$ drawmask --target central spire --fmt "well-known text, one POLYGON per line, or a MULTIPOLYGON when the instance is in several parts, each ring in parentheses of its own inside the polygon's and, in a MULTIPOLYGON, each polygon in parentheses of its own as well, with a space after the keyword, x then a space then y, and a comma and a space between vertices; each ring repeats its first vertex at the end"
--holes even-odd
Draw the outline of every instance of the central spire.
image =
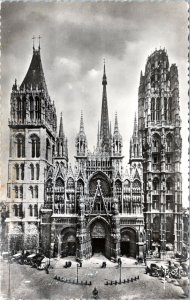
POLYGON ((101 116, 100 135, 100 145, 106 152, 109 151, 109 119, 108 114, 107 95, 106 87, 107 83, 107 80, 105 66, 105 60, 104 62, 104 69, 102 83, 103 87, 102 102, 101 116))

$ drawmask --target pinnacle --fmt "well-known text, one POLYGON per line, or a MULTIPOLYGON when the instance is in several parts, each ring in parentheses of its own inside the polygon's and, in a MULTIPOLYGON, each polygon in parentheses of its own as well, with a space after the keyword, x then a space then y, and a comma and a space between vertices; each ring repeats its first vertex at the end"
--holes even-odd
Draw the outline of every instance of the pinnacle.
POLYGON ((114 134, 115 134, 119 132, 118 124, 117 111, 115 114, 115 121, 114 130, 114 134))
POLYGON ((63 124, 62 116, 62 112, 61 111, 60 122, 59 135, 60 138, 63 138, 64 137, 63 124))
POLYGON ((84 124, 83 117, 83 113, 81 110, 81 114, 80 125, 80 131, 79 129, 80 133, 84 133, 84 124))

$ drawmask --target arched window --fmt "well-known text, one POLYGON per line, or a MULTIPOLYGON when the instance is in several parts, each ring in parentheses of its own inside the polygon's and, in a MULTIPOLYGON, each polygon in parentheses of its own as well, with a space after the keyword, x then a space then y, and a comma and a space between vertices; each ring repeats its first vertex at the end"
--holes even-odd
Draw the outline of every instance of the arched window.
POLYGON ((34 100, 32 96, 30 98, 30 119, 33 120, 34 118, 34 100))
POLYGON ((67 188, 70 189, 74 189, 75 188, 75 184, 73 178, 69 177, 67 183, 67 188))
POLYGON ((140 189, 141 188, 141 184, 139 180, 135 180, 133 183, 133 188, 137 188, 140 189))
POLYGON ((155 119, 155 100, 153 97, 151 100, 151 121, 154 121, 155 119))
POLYGON ((50 154, 50 143, 48 139, 46 139, 46 160, 49 160, 50 156, 49 158, 50 154))
POLYGON ((23 157, 25 157, 25 139, 23 135, 22 134, 18 134, 20 135, 17 135, 16 139, 17 149, 17 156, 18 158, 23 157))
POLYGON ((56 180, 55 186, 58 187, 64 187, 64 182, 59 176, 56 180))
POLYGON ((166 138, 167 151, 171 151, 172 149, 172 143, 173 139, 171 135, 172 134, 168 134, 166 138))
POLYGON ((18 198, 18 186, 15 186, 15 198, 18 198))
POLYGON ((23 198, 23 186, 20 186, 20 198, 23 198))
POLYGON ((19 205, 19 216, 22 217, 23 217, 22 206, 21 202, 19 205))
POLYGON ((18 208, 16 204, 15 203, 13 207, 14 207, 15 216, 17 217, 18 215, 18 208))
POLYGON ((129 180, 125 180, 123 184, 123 192, 126 193, 130 193, 130 181, 129 180))
POLYGON ((77 182, 77 195, 80 196, 78 195, 83 195, 84 193, 84 184, 82 180, 80 178, 77 182))
POLYGON ((38 198, 38 186, 35 186, 35 198, 38 198))
POLYGON ((159 121, 160 119, 160 113, 161 107, 160 102, 160 98, 157 98, 156 103, 156 120, 159 121))
POLYGON ((39 180, 40 171, 40 167, 39 164, 36 164, 36 180, 39 180))
POLYGON ((172 119, 172 100, 171 96, 168 100, 168 119, 171 123, 172 119))
POLYGON ((34 197, 33 188, 31 185, 30 188, 29 187, 31 194, 31 198, 33 198, 34 197))
POLYGON ((22 118, 22 102, 20 97, 18 97, 17 100, 17 112, 18 120, 19 122, 22 118))
POLYGON ((167 98, 164 98, 164 118, 166 122, 167 120, 167 98))
POLYGON ((38 217, 38 207, 36 203, 34 206, 34 216, 37 217, 38 217))
POLYGON ((29 206, 29 216, 31 216, 32 218, 33 214, 33 208, 31 204, 29 206))
POLYGON ((153 183, 153 191, 154 191, 158 192, 159 188, 159 182, 158 178, 154 178, 153 183))
POLYGON ((21 164, 21 180, 24 180, 24 164, 21 164))
POLYGON ((35 106, 36 114, 36 119, 40 120, 41 118, 41 102, 39 98, 37 97, 35 98, 36 102, 35 100, 36 104, 35 106))
POLYGON ((156 216, 155 218, 154 216, 153 223, 153 229, 152 233, 153 241, 155 242, 159 242, 159 238, 160 224, 160 217, 156 216))
POLYGON ((30 164, 31 174, 31 180, 34 180, 34 165, 32 164, 30 164))
POLYGON ((16 176, 16 180, 19 180, 19 165, 17 163, 15 166, 16 176))
POLYGON ((166 188, 167 192, 171 192, 173 188, 173 183, 171 178, 168 178, 166 182, 166 188))
POLYGON ((158 152, 160 147, 160 136, 158 134, 154 134, 152 137, 152 140, 153 152, 158 152))
POLYGON ((32 147, 31 151, 32 149, 31 153, 32 151, 32 157, 39 157, 40 155, 40 138, 36 135, 35 134, 31 136, 31 141, 32 147))

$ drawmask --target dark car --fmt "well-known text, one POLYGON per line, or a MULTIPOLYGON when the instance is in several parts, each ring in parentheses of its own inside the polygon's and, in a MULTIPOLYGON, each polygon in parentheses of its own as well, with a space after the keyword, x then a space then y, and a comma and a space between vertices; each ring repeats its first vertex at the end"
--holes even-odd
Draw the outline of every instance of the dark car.
POLYGON ((32 262, 31 263, 32 267, 36 267, 36 268, 40 266, 42 259, 43 261, 44 255, 37 253, 39 254, 37 254, 32 258, 32 262))

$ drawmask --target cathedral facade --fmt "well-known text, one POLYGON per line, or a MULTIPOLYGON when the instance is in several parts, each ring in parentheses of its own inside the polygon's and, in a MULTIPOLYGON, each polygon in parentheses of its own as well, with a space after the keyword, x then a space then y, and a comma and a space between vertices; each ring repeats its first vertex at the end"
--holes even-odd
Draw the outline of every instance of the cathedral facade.
POLYGON ((109 121, 107 91, 107 77, 104 63, 102 83, 102 98, 101 119, 97 134, 97 145, 92 153, 88 148, 88 144, 83 117, 81 112, 80 126, 75 142, 75 164, 73 169, 69 163, 67 139, 63 129, 63 118, 61 114, 58 131, 55 103, 51 101, 46 84, 42 66, 39 46, 38 50, 33 47, 33 54, 30 66, 22 83, 19 87, 15 79, 11 94, 11 108, 9 124, 10 132, 10 148, 8 168, 7 200, 9 207, 9 216, 6 220, 7 226, 8 246, 9 250, 41 250, 48 256, 55 257, 75 256, 77 260, 89 259, 95 252, 101 252, 110 259, 116 260, 120 255, 143 258, 147 251, 157 248, 161 254, 169 247, 178 252, 182 251, 182 195, 180 165, 181 155, 181 141, 180 130, 178 76, 176 65, 169 66, 168 57, 165 50, 156 51, 148 58, 144 75, 141 73, 139 90, 138 109, 138 117, 135 116, 133 133, 130 143, 130 153, 129 166, 123 168, 122 137, 119 130, 118 119, 116 114, 113 133, 109 121))

